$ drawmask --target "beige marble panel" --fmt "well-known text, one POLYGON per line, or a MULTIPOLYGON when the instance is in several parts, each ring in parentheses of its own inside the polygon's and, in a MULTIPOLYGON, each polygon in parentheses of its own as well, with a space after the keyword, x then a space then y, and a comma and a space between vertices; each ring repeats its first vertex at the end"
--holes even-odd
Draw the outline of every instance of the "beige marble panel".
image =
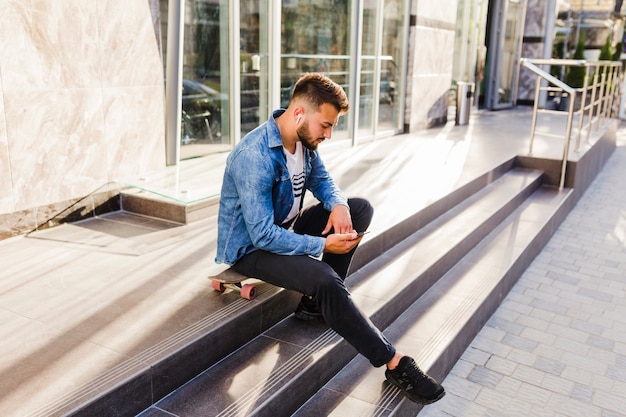
POLYGON ((53 90, 5 91, 5 112, 7 121, 8 143, 14 190, 15 210, 22 210, 55 202, 69 200, 78 196, 84 196, 106 182, 106 149, 103 139, 103 125, 101 89, 64 89, 53 90))
MULTIPOLYGON (((520 73, 518 91, 518 100, 528 100, 534 102, 536 83, 536 75, 524 67, 520 67, 520 73)), ((526 43, 522 45, 522 57, 535 58, 540 58, 544 48, 544 43, 534 43, 530 44, 526 43)))
POLYGON ((420 76, 414 76, 412 82, 413 87, 408 113, 405 115, 410 127, 410 131, 414 131, 430 127, 432 121, 436 119, 440 119, 446 116, 447 112, 447 99, 448 101, 451 82, 451 74, 440 74, 442 75, 420 76))
POLYGON ((408 84, 407 99, 409 104, 405 114, 405 123, 409 125, 410 132, 430 127, 433 121, 445 119, 447 112, 447 101, 452 79, 451 73, 454 47, 454 31, 438 29, 421 26, 412 27, 410 32, 408 84))
POLYGON ((11 180, 11 168, 9 158, 8 141, 6 129, 6 125, 4 107, 4 99, 1 87, 0 85, 0 214, 12 212, 14 208, 13 191, 11 180))
POLYGON ((457 18, 456 14, 457 12, 457 5, 459 0, 438 0, 436 1, 417 1, 416 12, 418 18, 448 23, 455 25, 457 18))
POLYGON ((152 23, 152 19, 149 2, 145 0, 141 1, 115 0, 98 0, 98 24, 100 35, 102 78, 103 85, 109 87, 134 86, 159 85, 163 88, 163 66, 160 56, 160 52, 152 23))
POLYGON ((104 90, 104 100, 105 139, 107 149, 109 172, 109 180, 138 175, 145 175, 165 166, 165 156, 164 123, 163 119, 164 107, 163 88, 159 86, 116 88, 108 88, 104 90))
POLYGON ((546 25, 547 2, 544 0, 528 0, 526 11, 526 14, 524 30, 524 35, 528 37, 544 37, 546 25))
POLYGON ((414 60, 412 68, 414 75, 420 74, 431 75, 443 73, 450 73, 453 65, 454 45, 454 32, 446 30, 423 27, 415 27, 415 33, 414 60))
POLYGON ((49 1, 45 0, 0 0, 0 67, 4 92, 57 88, 89 87, 100 83, 101 76, 99 62, 98 24, 96 10, 96 2, 80 0, 49 1))
POLYGON ((4 109, 0 108, 0 213, 24 210, 32 210, 84 196, 117 176, 141 173, 164 166, 163 97, 163 70, 148 1, 142 0, 66 0, 62 1, 34 0, 0 0, 0 41, 0 53, 0 99, 4 93, 4 109), (103 93, 107 103, 103 107, 103 93))
POLYGON ((36 210, 28 210, 24 211, 14 211, 4 214, 0 214, 0 240, 15 236, 32 231, 38 225, 37 221, 36 210))
POLYGON ((149 0, 150 13, 151 13, 154 32, 159 50, 162 50, 162 37, 161 20, 162 22, 160 11, 160 0, 149 0))

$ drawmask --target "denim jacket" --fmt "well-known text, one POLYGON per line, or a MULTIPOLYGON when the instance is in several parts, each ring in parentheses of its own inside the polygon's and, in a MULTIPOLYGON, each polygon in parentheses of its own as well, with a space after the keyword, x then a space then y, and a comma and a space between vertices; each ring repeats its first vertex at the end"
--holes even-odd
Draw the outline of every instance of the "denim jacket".
MULTIPOLYGON (((287 216, 294 201, 293 189, 284 154, 282 140, 275 119, 286 110, 275 110, 268 121, 247 134, 228 156, 225 169, 219 205, 217 249, 216 262, 232 265, 244 255, 259 249, 283 255, 309 255, 317 258, 322 254, 326 238, 306 235, 299 235, 280 226, 287 216)), ((337 204, 347 205, 347 199, 333 181, 317 152, 305 149, 305 190, 310 190, 329 212, 337 204)))

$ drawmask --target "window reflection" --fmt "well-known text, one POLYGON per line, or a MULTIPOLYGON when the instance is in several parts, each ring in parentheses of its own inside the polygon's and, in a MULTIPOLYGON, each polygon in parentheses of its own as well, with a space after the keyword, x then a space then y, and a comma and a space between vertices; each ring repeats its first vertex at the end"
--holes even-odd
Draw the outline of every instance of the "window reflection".
POLYGON ((267 88, 268 82, 268 72, 267 67, 268 63, 267 28, 267 1, 260 1, 240 0, 240 78, 241 138, 269 117, 267 88))
MULTIPOLYGON (((315 2, 305 2, 294 0, 283 0, 281 33, 282 37, 281 54, 281 106, 286 107, 291 91, 296 81, 306 72, 322 72, 342 86, 348 95, 350 79, 349 75, 350 65, 349 37, 351 0, 326 0, 315 2)), ((333 138, 347 138, 347 124, 346 117, 342 117, 333 132, 333 138)))
POLYGON ((402 103, 397 99, 398 85, 401 81, 401 64, 403 60, 403 48, 405 25, 406 20, 403 11, 403 2, 399 0, 384 0, 383 25, 382 31, 380 64, 379 108, 377 128, 379 132, 383 130, 395 130, 401 128, 403 123, 401 110, 402 103))
POLYGON ((221 143, 222 132, 221 121, 221 108, 227 104, 227 97, 222 94, 218 91, 200 82, 190 79, 183 79, 181 137, 181 144, 186 145, 193 143, 221 143))
MULTIPOLYGON (((279 5, 269 0, 239 0, 238 16, 228 16, 232 3, 226 0, 184 0, 183 59, 183 96, 181 114, 181 160, 230 149, 233 143, 266 120, 271 111, 269 87, 273 72, 280 71, 280 107, 286 106, 295 82, 306 72, 322 72, 344 87, 349 97, 355 97, 350 115, 339 119, 339 124, 334 130, 333 138, 349 138, 354 131, 359 138, 378 133, 401 130, 403 123, 401 111, 402 100, 397 100, 397 92, 403 88, 404 55, 406 51, 407 0, 370 0, 363 2, 348 0, 282 0, 279 5), (268 15, 275 7, 281 7, 281 39, 273 39, 268 15), (360 35, 353 30, 353 8, 359 6, 363 8, 360 35), (230 36, 239 36, 239 62, 233 62, 230 36), (280 53, 280 68, 269 68, 274 63, 270 58, 278 46, 280 53), (352 58, 360 59, 359 80, 350 79, 355 63, 352 58), (361 51, 351 50, 353 33, 360 38, 361 51), (237 101, 236 114, 229 114, 233 100, 237 101), (230 26, 231 21, 240 29, 235 35, 230 26), (349 128, 349 123, 356 119, 359 123, 349 128), (239 83, 230 83, 236 74, 239 83), (230 131, 231 125, 238 129, 236 133, 230 131)), ((166 58, 168 4, 175 0, 151 0, 159 3, 164 63, 166 58)))
POLYGON ((503 45, 500 63, 501 68, 498 95, 498 104, 505 104, 512 105, 513 98, 512 95, 512 89, 514 85, 517 67, 517 60, 515 59, 518 54, 517 50, 520 33, 520 2, 510 1, 509 0, 504 25, 503 38, 503 45))
MULTIPOLYGON (((228 79, 229 69, 228 52, 224 45, 228 45, 228 3, 220 0, 185 0, 183 59, 182 103, 181 114, 181 144, 180 159, 186 159, 228 149, 230 140, 229 127, 229 90, 228 79)), ((163 63, 167 62, 166 53, 167 37, 168 0, 160 0, 161 31, 163 38, 163 63)))
POLYGON ((374 113, 375 87, 374 83, 375 77, 375 64, 377 37, 376 28, 377 26, 378 6, 376 1, 364 2, 363 19, 362 48, 361 51, 362 56, 361 63, 359 112, 358 127, 361 135, 366 136, 373 134, 373 120, 372 116, 374 113))

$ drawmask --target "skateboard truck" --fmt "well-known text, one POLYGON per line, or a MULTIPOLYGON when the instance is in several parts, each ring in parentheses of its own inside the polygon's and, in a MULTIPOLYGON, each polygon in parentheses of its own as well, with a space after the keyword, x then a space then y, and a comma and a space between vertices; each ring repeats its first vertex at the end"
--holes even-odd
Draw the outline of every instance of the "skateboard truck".
POLYGON ((239 292, 240 296, 245 299, 250 300, 254 299, 257 294, 256 286, 251 284, 242 284, 242 281, 247 280, 248 277, 229 268, 215 276, 210 276, 211 284, 213 289, 219 292, 223 292, 227 289, 231 289, 239 292))

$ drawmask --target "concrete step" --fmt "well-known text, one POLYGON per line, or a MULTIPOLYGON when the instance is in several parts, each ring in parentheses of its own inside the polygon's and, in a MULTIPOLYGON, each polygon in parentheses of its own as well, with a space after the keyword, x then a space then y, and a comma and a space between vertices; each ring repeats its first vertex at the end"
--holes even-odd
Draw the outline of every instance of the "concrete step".
MULTIPOLYGON (((98 376, 89 383, 77 387, 42 409, 44 415, 134 415, 170 393, 277 322, 292 314, 301 295, 258 282, 259 296, 253 301, 242 300, 236 293, 230 291, 208 300, 207 316, 159 342, 157 346, 143 350, 98 376)), ((159 233, 159 239, 144 240, 141 232, 136 236, 127 236, 133 225, 138 223, 144 228, 146 219, 153 225, 155 218, 121 211, 86 220, 80 225, 71 225, 80 235, 76 243, 83 245, 99 245, 103 250, 136 255, 162 246, 164 241, 172 242, 206 232, 205 228, 195 228, 194 223, 170 227, 174 223, 165 221, 167 227, 159 233), (106 233, 98 232, 104 228, 106 233)), ((365 265, 418 229, 500 177, 512 167, 512 160, 507 162, 465 183, 452 192, 388 229, 374 229, 359 249, 352 266, 365 265)), ((37 237, 67 241, 67 232, 55 237, 54 228, 37 237)), ((212 205, 204 222, 216 223, 217 205, 212 205)))
MULTIPOLYGON (((303 323, 289 316, 240 348, 143 413, 141 417, 166 415, 193 416, 290 415, 303 405, 334 376, 356 356, 356 351, 323 323, 303 323)), ((470 196, 455 207, 442 210, 438 217, 350 275, 346 281, 358 305, 381 328, 388 327, 467 255, 495 228, 541 186, 541 172, 515 169, 470 196)), ((379 374, 379 385, 383 377, 379 374)))
POLYGON ((141 215, 183 224, 187 224, 207 217, 216 212, 219 201, 218 196, 204 198, 194 201, 180 201, 136 188, 128 188, 120 192, 120 205, 122 210, 141 215))
MULTIPOLYGON (((501 302, 520 276, 551 236, 568 212, 566 201, 571 198, 571 189, 559 192, 555 189, 541 188, 509 216, 422 296, 405 311, 400 316, 384 333, 400 350, 412 355, 424 370, 442 381, 455 363, 501 302)), ((357 356, 307 401, 293 416, 301 417, 316 416, 374 415, 379 416, 414 416, 421 410, 420 406, 406 399, 398 389, 387 383, 381 370, 373 369, 363 357, 357 356)))
MULTIPOLYGON (((418 230, 432 222, 444 213, 459 205, 515 168, 515 160, 511 159, 478 176, 424 207, 381 231, 375 230, 361 244, 350 265, 350 271, 356 271, 382 254, 406 239, 418 230)), ((383 213, 384 217, 390 213, 383 213)))

